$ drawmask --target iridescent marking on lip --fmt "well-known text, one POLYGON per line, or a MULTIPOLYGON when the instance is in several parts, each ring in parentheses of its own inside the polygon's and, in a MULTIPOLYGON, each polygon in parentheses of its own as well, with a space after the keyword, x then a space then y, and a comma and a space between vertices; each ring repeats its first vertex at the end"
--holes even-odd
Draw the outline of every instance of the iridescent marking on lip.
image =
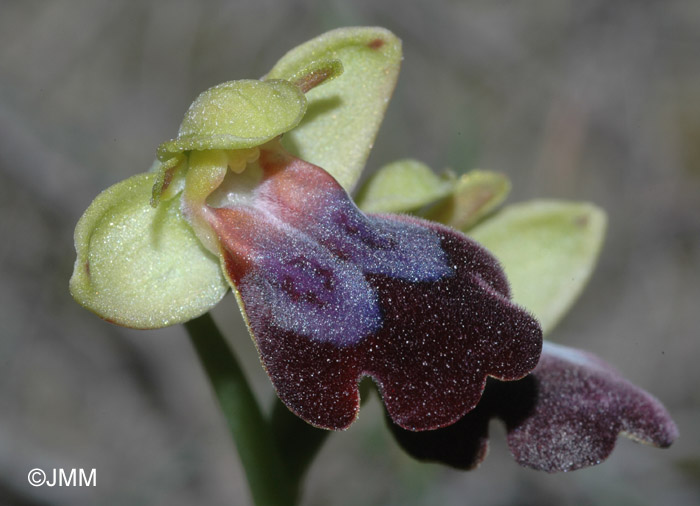
POLYGON ((453 275, 437 235, 426 227, 399 225, 392 221, 366 215, 359 210, 341 187, 325 172, 310 164, 278 152, 262 151, 260 164, 265 173, 266 183, 260 187, 259 199, 283 219, 318 241, 336 255, 360 266, 365 273, 386 275, 416 282, 423 281, 434 281, 443 277, 453 275))
MULTIPOLYGON (((250 262, 247 268, 239 268, 235 275, 238 279, 237 285, 250 320, 263 323, 282 332, 291 332, 319 342, 330 342, 337 346, 346 346, 355 344, 379 328, 382 321, 375 290, 371 287, 358 267, 331 254, 328 250, 298 231, 281 225, 263 215, 252 221, 257 229, 265 229, 265 234, 250 234, 254 242, 248 244, 228 242, 227 256, 243 253, 250 262)), ((230 218, 241 223, 241 214, 233 215, 234 211, 218 208, 217 213, 223 222, 230 218)))
POLYGON ((262 150, 259 164, 254 159, 247 169, 229 175, 227 180, 208 201, 222 206, 212 210, 218 215, 217 224, 232 265, 238 263, 249 267, 229 274, 237 283, 248 312, 255 318, 264 319, 282 331, 292 331, 308 338, 341 346, 354 344, 378 329, 382 320, 375 290, 366 281, 365 274, 380 274, 415 282, 436 280, 453 274, 437 235, 429 229, 364 215, 325 171, 275 151, 262 150))
POLYGON ((303 419, 319 427, 341 429, 351 425, 359 410, 358 380, 367 375, 377 382, 393 422, 412 430, 432 429, 454 423, 478 403, 488 375, 507 380, 521 378, 536 366, 541 346, 541 331, 534 318, 510 302, 506 280, 495 259, 481 247, 455 231, 417 219, 385 215, 366 216, 357 209, 343 189, 324 170, 289 155, 280 149, 261 149, 261 158, 250 167, 261 174, 244 185, 245 196, 230 197, 236 182, 218 195, 219 208, 209 207, 210 223, 220 241, 226 274, 237 290, 264 365, 282 401, 303 419))
MULTIPOLYGON (((293 332, 280 332, 263 322, 250 318, 251 327, 266 368, 281 399, 298 415, 316 426, 338 429, 347 427, 355 418, 359 409, 357 386, 358 379, 367 374, 378 383, 386 407, 395 423, 410 430, 428 430, 454 423, 479 402, 487 375, 506 380, 521 378, 536 365, 541 345, 541 334, 537 322, 493 287, 505 285, 502 275, 485 251, 459 234, 435 226, 449 260, 455 264, 455 274, 434 282, 416 282, 374 274, 365 276, 376 291, 383 321, 379 329, 353 345, 339 347, 330 343, 310 340, 293 332)), ((418 226, 418 221, 394 217, 381 217, 401 225, 418 226)))

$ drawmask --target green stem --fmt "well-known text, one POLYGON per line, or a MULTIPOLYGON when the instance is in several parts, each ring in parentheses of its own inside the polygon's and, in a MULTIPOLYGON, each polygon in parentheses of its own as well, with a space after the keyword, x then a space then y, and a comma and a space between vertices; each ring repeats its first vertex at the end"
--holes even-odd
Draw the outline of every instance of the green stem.
POLYGON ((275 399, 271 417, 271 425, 281 456, 285 463, 289 475, 295 483, 300 483, 305 473, 322 445, 331 431, 313 427, 292 413, 279 399, 275 399))
MULTIPOLYGON (((296 484, 300 483, 319 450, 325 442, 331 431, 313 427, 292 413, 277 397, 274 402, 271 417, 271 426, 282 458, 286 466, 289 475, 296 484)), ((362 404, 368 400, 374 387, 372 381, 366 377, 359 385, 362 404)))
POLYGON ((297 503, 298 491, 298 477, 292 478, 286 468, 276 444, 276 440, 254 397, 241 368, 235 356, 208 313, 184 324, 212 385, 238 450, 239 455, 246 474, 250 489, 256 506, 292 506, 297 503))

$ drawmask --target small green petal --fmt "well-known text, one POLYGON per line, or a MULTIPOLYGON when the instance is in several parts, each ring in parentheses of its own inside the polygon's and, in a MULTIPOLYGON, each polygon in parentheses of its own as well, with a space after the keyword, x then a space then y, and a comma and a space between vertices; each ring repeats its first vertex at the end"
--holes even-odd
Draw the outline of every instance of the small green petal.
POLYGON ((205 91, 196 98, 186 113, 176 139, 163 143, 158 149, 158 155, 161 160, 165 160, 182 151, 219 149, 228 150, 250 148, 260 145, 293 128, 300 122, 306 110, 306 98, 302 91, 292 83, 282 80, 238 80, 220 84, 205 91))
POLYGON ((320 59, 341 60, 344 73, 333 80, 309 91, 307 97, 309 104, 308 111, 300 125, 283 138, 283 143, 288 149, 299 157, 324 168, 348 191, 352 189, 363 168, 396 83, 402 57, 400 40, 390 32, 381 28, 343 28, 331 31, 301 45, 287 53, 268 74, 266 78, 291 79, 315 61, 320 59))
MULTIPOLYGON (((175 196, 182 189, 182 185, 172 185, 176 172, 183 172, 182 167, 186 161, 185 155, 178 155, 159 163, 156 167, 152 166, 153 170, 157 175, 152 190, 152 194, 150 203, 152 207, 157 207, 162 197, 166 200, 175 196), (178 189, 175 191, 172 189, 178 189)), ((184 178, 178 178, 181 180, 184 178)))
POLYGON ((138 175, 116 184, 98 195, 79 221, 75 231, 76 262, 70 284, 71 294, 79 303, 108 321, 132 328, 158 328, 186 321, 205 313, 223 297, 228 288, 220 269, 218 259, 204 249, 181 214, 179 199, 172 199, 155 208, 150 205, 151 192, 156 176, 154 172, 138 175))
POLYGON ((330 81, 341 75, 344 69, 341 62, 336 59, 330 60, 324 59, 314 61, 308 66, 293 76, 288 80, 301 89, 302 93, 306 93, 317 86, 330 81))
POLYGON ((502 264, 512 289, 513 300, 533 313, 539 321, 545 333, 549 332, 566 312, 585 286, 595 265, 602 243, 606 226, 605 212, 592 204, 555 201, 536 200, 506 207, 494 216, 471 230, 469 235, 492 252, 502 264))
POLYGON ((455 185, 452 194, 429 211, 425 217, 433 221, 437 221, 452 227, 465 231, 474 225, 503 202, 510 191, 511 185, 507 177, 498 173, 486 171, 472 171, 461 176, 455 185))
POLYGON ((379 169, 363 186, 357 195, 356 202, 363 211, 377 213, 395 213, 412 211, 444 197, 451 193, 455 178, 449 173, 439 176, 432 171, 428 166, 418 161, 410 159, 406 159, 393 162, 379 169))

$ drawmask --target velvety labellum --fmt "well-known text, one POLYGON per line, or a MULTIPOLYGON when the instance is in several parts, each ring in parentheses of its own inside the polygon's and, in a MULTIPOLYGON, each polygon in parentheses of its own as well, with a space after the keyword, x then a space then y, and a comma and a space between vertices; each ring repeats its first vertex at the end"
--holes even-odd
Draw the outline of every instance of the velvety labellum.
POLYGON ((367 273, 387 275, 413 281, 433 281, 452 274, 438 237, 432 230, 419 226, 409 226, 362 213, 333 178, 317 167, 295 158, 282 151, 263 151, 261 163, 265 168, 266 180, 257 193, 258 205, 267 209, 282 220, 326 247, 330 252, 359 266, 367 273))
POLYGON ((419 434, 405 430, 390 422, 390 428, 405 450, 418 459, 436 461, 464 469, 474 468, 486 457, 488 443, 488 423, 491 418, 500 418, 506 425, 510 450, 519 464, 547 472, 568 471, 600 463, 610 455, 620 433, 636 441, 667 448, 679 434, 669 414, 657 399, 629 382, 610 366, 590 353, 545 342, 540 362, 532 374, 519 381, 507 382, 490 381, 478 407, 449 427, 419 434))
POLYGON ((316 426, 335 429, 349 427, 359 410, 358 380, 369 375, 378 383, 389 413, 397 424, 416 431, 452 424, 478 403, 487 375, 509 380, 523 377, 536 365, 541 345, 541 330, 531 315, 509 302, 507 283, 497 263, 484 249, 457 232, 413 218, 363 215, 333 178, 320 168, 290 156, 280 149, 263 149, 257 163, 263 177, 245 198, 233 197, 207 215, 221 242, 225 271, 239 294, 262 360, 282 401, 294 412, 316 426))
POLYGON ((356 343, 379 328, 381 324, 381 315, 377 301, 377 295, 357 266, 339 258, 304 233, 289 227, 263 213, 254 213, 247 209, 216 209, 220 223, 235 223, 236 229, 221 229, 221 238, 229 247, 226 256, 226 267, 245 302, 248 317, 265 322, 265 326, 296 333, 310 339, 342 346, 356 343))

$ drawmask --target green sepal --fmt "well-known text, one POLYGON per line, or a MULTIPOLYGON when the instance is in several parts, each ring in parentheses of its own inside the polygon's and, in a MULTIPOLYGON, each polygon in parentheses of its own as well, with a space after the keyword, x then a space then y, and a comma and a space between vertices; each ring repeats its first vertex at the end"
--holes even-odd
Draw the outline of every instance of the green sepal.
POLYGON ((365 212, 382 213, 396 213, 412 211, 445 197, 451 193, 455 177, 449 172, 439 176, 423 163, 412 159, 405 159, 393 162, 382 167, 362 186, 355 199, 359 207, 365 212))
POLYGON ((467 230, 502 203, 510 192, 511 186, 509 179, 504 175, 495 172, 475 170, 461 176, 454 185, 452 193, 446 198, 429 209, 424 217, 430 220, 439 222, 463 231, 467 230))
POLYGON ((390 32, 381 28, 362 27, 358 28, 343 28, 330 31, 291 50, 276 64, 266 77, 270 79, 291 79, 318 59, 341 60, 344 72, 332 81, 307 92, 308 111, 300 125, 283 137, 283 143, 294 155, 324 168, 348 191, 352 190, 363 168, 396 83, 402 57, 400 40, 390 32))
POLYGON ((70 283, 70 291, 75 300, 104 319, 123 326, 135 328, 159 328, 189 320, 208 311, 222 298, 229 288, 222 275, 217 257, 205 250, 182 215, 178 198, 163 202, 155 209, 150 204, 151 192, 157 174, 147 173, 134 176, 111 187, 99 194, 80 219, 75 230, 75 245, 77 257, 70 283))
POLYGON ((511 286, 513 300, 531 312, 540 322, 544 333, 551 331, 579 295, 589 278, 601 248, 606 226, 606 216, 603 210, 591 204, 557 201, 535 200, 529 202, 508 206, 470 231, 469 235, 492 252, 502 264, 511 286))
POLYGON ((300 122, 306 111, 307 103, 304 93, 296 85, 284 80, 237 80, 223 83, 206 90, 197 97, 186 113, 176 139, 161 144, 158 149, 159 160, 166 160, 183 151, 221 149, 228 150, 251 148, 262 144, 295 127, 300 122))

